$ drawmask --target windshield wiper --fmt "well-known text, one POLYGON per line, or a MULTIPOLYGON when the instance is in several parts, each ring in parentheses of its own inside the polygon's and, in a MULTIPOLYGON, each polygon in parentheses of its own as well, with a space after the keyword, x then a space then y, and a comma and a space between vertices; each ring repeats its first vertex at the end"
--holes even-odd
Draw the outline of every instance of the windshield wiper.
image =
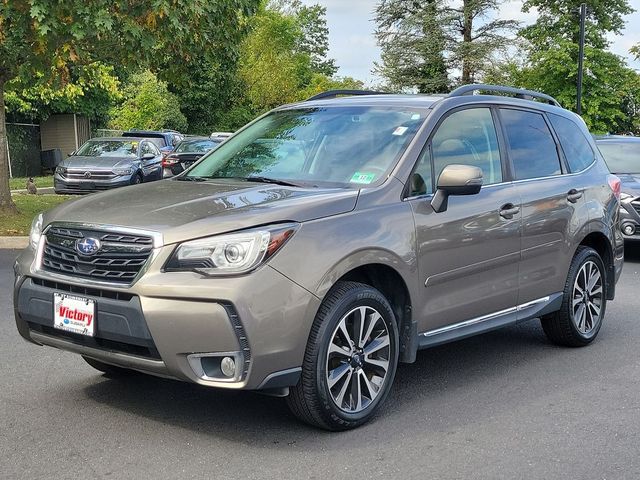
POLYGON ((292 182, 273 178, 262 176, 252 176, 244 178, 246 181, 251 182, 263 183, 274 184, 278 185, 285 186, 299 187, 300 185, 292 182))
POLYGON ((208 179, 204 177, 194 176, 180 176, 175 178, 176 181, 188 181, 199 182, 203 182, 207 180, 208 179))

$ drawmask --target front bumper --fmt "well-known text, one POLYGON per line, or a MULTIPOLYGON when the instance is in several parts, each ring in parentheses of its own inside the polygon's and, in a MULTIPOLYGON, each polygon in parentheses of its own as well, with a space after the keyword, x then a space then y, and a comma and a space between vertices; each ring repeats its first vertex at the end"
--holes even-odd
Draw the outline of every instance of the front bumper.
POLYGON ((163 272, 161 268, 173 250, 173 245, 157 248, 143 276, 130 287, 87 285, 86 280, 66 281, 38 269, 33 251, 27 250, 18 258, 15 268, 14 310, 18 330, 25 339, 41 345, 47 345, 88 356, 107 363, 148 373, 215 387, 238 389, 267 389, 291 386, 297 382, 311 325, 320 302, 318 298, 267 265, 248 275, 229 278, 207 278, 192 272, 163 272), (53 292, 68 292, 96 300, 97 309, 95 338, 61 332, 53 327, 53 292), (243 363, 239 376, 229 381, 219 381, 210 378, 193 366, 193 356, 238 352, 243 363))
POLYGON ((92 179, 71 179, 63 177, 56 173, 54 177, 54 189, 56 193, 90 193, 98 191, 102 191, 125 186, 132 184, 132 175, 122 176, 118 176, 108 180, 92 179))

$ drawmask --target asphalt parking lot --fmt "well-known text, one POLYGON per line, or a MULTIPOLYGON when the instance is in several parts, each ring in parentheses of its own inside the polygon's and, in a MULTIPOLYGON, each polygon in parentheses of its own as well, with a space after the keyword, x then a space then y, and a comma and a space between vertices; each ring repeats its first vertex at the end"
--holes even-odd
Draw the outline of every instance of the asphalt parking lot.
POLYGON ((523 479, 640 479, 640 246, 637 253, 629 252, 615 303, 608 303, 606 320, 597 342, 585 349, 565 349, 549 345, 536 321, 419 353, 416 364, 401 366, 389 401, 377 420, 355 431, 336 434, 316 430, 295 421, 282 400, 249 393, 221 392, 179 382, 138 375, 116 381, 100 375, 75 355, 25 343, 15 329, 11 306, 12 262, 18 252, 0 249, 0 364, 0 477, 4 479, 99 479, 282 478, 523 479))

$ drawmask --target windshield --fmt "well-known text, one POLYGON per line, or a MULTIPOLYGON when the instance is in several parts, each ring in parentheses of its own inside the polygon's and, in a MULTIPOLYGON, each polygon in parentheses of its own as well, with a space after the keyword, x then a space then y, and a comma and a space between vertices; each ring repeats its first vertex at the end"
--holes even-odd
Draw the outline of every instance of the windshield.
POLYGON ((603 142, 597 144, 609 168, 612 173, 631 174, 636 174, 640 173, 640 142, 614 143, 603 142))
POLYGON ((138 146, 138 141, 110 140, 91 140, 84 144, 75 154, 79 156, 100 157, 124 157, 137 158, 138 146))
POLYGON ((213 148, 218 144, 212 140, 206 139, 200 140, 185 140, 179 143, 174 151, 176 153, 203 153, 207 152, 213 148))
POLYGON ((425 119, 425 111, 383 107, 349 106, 301 108, 277 111, 267 115, 225 142, 207 155, 187 173, 185 177, 214 178, 245 178, 260 177, 268 179, 284 180, 297 184, 344 186, 360 186, 373 183, 384 177, 399 158, 425 119))

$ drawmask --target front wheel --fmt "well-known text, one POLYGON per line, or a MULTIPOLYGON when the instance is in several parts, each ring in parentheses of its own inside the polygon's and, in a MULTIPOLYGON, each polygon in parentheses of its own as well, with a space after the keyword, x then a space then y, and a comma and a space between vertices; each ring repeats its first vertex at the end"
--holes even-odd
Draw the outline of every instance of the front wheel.
POLYGON ((340 282, 332 289, 323 302, 315 319, 306 349, 301 380, 291 391, 287 399, 289 407, 296 416, 307 423, 329 430, 345 430, 357 427, 371 419, 387 397, 394 379, 398 361, 398 329, 394 313, 387 299, 377 290, 367 285, 354 282, 340 282))
POLYGON ((589 345, 598 335, 604 318, 606 306, 606 275, 604 265, 600 256, 596 251, 588 247, 579 247, 572 261, 563 294, 563 302, 560 310, 542 318, 541 323, 546 336, 554 343, 565 346, 577 347, 589 345))

